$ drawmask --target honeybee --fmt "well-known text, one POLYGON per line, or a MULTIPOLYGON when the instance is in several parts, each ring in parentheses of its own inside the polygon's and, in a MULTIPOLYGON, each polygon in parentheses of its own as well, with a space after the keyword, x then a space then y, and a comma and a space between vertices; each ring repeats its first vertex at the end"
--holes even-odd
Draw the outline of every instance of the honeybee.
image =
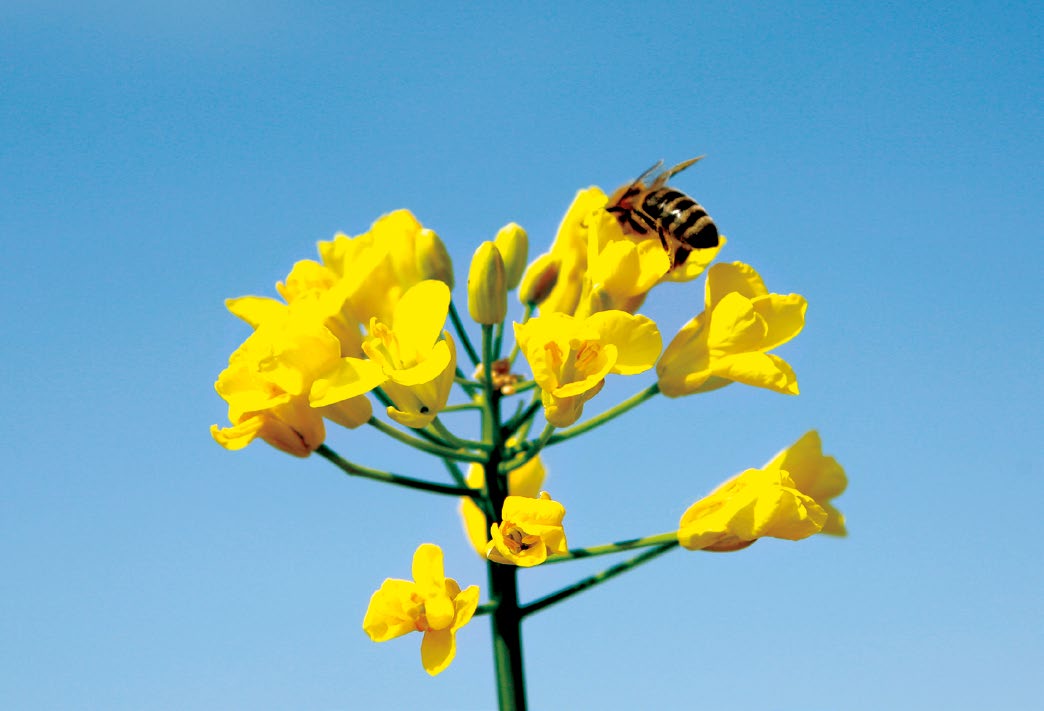
POLYGON ((683 265, 693 250, 715 247, 720 243, 716 224, 700 204, 682 192, 666 186, 668 180, 704 157, 698 156, 657 174, 647 186, 644 181, 662 168, 662 160, 644 172, 629 185, 622 186, 609 198, 606 210, 614 215, 626 232, 638 235, 646 235, 651 231, 656 233, 671 260, 672 269, 683 265))

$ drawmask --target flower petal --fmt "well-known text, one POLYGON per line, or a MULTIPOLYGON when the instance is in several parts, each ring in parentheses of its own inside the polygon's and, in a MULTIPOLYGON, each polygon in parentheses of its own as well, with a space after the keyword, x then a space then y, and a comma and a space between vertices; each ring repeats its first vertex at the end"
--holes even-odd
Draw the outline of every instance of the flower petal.
POLYGON ((617 356, 612 372, 627 375, 637 374, 646 371, 654 365, 662 350, 662 337, 655 322, 645 316, 628 314, 622 311, 605 311, 594 314, 587 319, 587 324, 597 330, 603 342, 617 346, 617 356))
POLYGON ((430 351, 444 328, 450 304, 450 289, 445 283, 435 280, 426 280, 418 283, 407 290, 395 307, 392 326, 398 340, 404 360, 415 362, 425 357, 430 351))
POLYGON ((751 299, 768 294, 767 289, 759 274, 749 265, 739 262, 717 264, 708 269, 705 290, 706 307, 710 309, 729 293, 736 292, 751 299))
MULTIPOLYGON (((726 356, 711 363, 710 373, 733 381, 764 388, 785 394, 798 395, 799 391, 796 375, 788 363, 778 356, 757 352, 726 356)), ((701 392, 700 388, 696 388, 691 392, 701 392)))
POLYGON ((421 661, 428 674, 432 676, 436 676, 447 668, 455 656, 455 632, 449 628, 441 630, 429 630, 424 633, 421 645, 421 661))
POLYGON ((387 378, 380 366, 369 360, 348 357, 341 359, 329 370, 325 372, 312 383, 309 394, 309 400, 313 407, 322 407, 335 404, 365 394, 385 382, 387 378))

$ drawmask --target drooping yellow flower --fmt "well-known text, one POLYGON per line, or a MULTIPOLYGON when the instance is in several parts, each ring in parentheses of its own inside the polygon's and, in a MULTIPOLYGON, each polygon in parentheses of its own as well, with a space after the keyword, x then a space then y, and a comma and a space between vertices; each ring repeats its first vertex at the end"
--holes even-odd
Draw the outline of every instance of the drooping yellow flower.
POLYGON ((433 677, 447 668, 455 656, 455 635, 473 616, 478 604, 479 588, 474 585, 462 590, 454 579, 445 577, 442 550, 434 544, 425 543, 418 547, 413 557, 412 570, 413 581, 387 578, 372 596, 363 620, 363 628, 372 641, 382 642, 416 631, 424 633, 421 644, 421 660, 426 671, 433 677))
POLYGON ((229 403, 229 418, 233 426, 223 429, 213 426, 210 431, 217 442, 228 449, 240 449, 259 436, 273 446, 297 456, 306 456, 324 442, 325 432, 322 420, 324 416, 347 427, 356 427, 368 420, 372 413, 369 401, 364 397, 352 397, 327 407, 313 408, 308 405, 308 394, 314 380, 338 364, 341 357, 341 343, 312 311, 295 305, 263 322, 230 357, 229 366, 220 375, 216 384, 217 392, 229 403))
POLYGON ((524 567, 531 567, 543 563, 550 554, 562 554, 568 552, 568 548, 562 522, 566 511, 560 503, 553 501, 547 492, 542 492, 538 498, 530 498, 522 496, 508 496, 504 501, 501 524, 494 523, 491 527, 491 539, 486 548, 486 556, 490 561, 524 567))
POLYGON ((557 427, 565 427, 577 421, 582 413, 584 403, 600 391, 606 375, 612 373, 630 375, 647 371, 654 363, 662 348, 662 341, 655 323, 646 317, 613 310, 596 313, 586 318, 578 318, 562 313, 552 313, 531 319, 524 324, 514 323, 516 339, 532 370, 534 379, 542 389, 542 398, 548 422, 557 427))
POLYGON ((411 287, 396 304, 389 325, 374 318, 370 321, 370 335, 364 340, 362 348, 369 359, 345 358, 334 368, 315 381, 310 395, 313 406, 329 405, 365 393, 380 385, 395 404, 387 409, 389 416, 397 422, 411 428, 422 428, 428 425, 446 405, 455 374, 456 362, 455 345, 448 332, 442 330, 447 317, 450 299, 449 289, 442 281, 426 280, 411 287))
POLYGON ((778 453, 764 468, 785 471, 790 477, 799 491, 815 500, 818 505, 828 514, 821 533, 840 536, 846 535, 845 517, 832 505, 831 500, 843 493, 847 486, 847 478, 844 470, 834 457, 823 455, 821 440, 817 431, 813 430, 808 432, 792 445, 778 453))
POLYGON ((660 390, 670 398, 715 389, 735 381, 788 394, 798 394, 797 379, 791 367, 782 359, 767 352, 797 335, 803 329, 806 300, 798 294, 781 295, 769 293, 757 272, 748 265, 737 262, 730 264, 717 264, 708 270, 706 286, 705 311, 687 323, 669 344, 657 366, 660 390))
MULTIPOLYGON (((534 498, 538 497, 546 476, 546 470, 538 455, 508 474, 508 494, 521 497, 534 498)), ((486 516, 470 497, 462 497, 460 511, 464 523, 465 533, 470 543, 479 555, 485 557, 487 545, 490 539, 486 516)), ((482 465, 473 463, 469 467, 466 477, 467 486, 481 490, 485 485, 485 475, 482 465)))
POLYGON ((727 552, 745 548, 761 537, 774 537, 797 541, 821 531, 828 514, 814 499, 798 490, 794 481, 785 471, 774 469, 748 469, 720 486, 709 495, 692 505, 681 517, 678 534, 679 543, 687 549, 727 552))

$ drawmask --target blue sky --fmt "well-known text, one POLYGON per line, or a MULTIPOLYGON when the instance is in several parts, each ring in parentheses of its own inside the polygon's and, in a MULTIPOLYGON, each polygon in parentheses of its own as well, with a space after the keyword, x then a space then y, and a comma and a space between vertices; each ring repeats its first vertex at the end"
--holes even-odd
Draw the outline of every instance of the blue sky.
MULTIPOLYGON (((0 707, 24 709, 485 709, 494 704, 488 625, 480 619, 460 633, 457 661, 436 680, 422 672, 415 638, 374 646, 359 629, 366 601, 384 577, 407 577, 411 552, 421 540, 442 544, 450 573, 464 584, 483 582, 482 564, 464 544, 454 502, 342 477, 322 460, 295 461, 260 444, 229 454, 206 431, 226 413, 211 384, 246 330, 222 308, 225 297, 262 292, 338 230, 359 234, 383 212, 406 206, 444 238, 462 275, 473 248, 510 220, 526 226, 536 252, 545 248, 575 191, 594 183, 611 190, 656 161, 709 156, 674 182, 705 205, 730 240, 721 258, 753 263, 773 291, 803 293, 810 301, 806 332, 779 351, 797 370, 803 392, 797 399, 735 386, 703 396, 651 404, 587 437, 548 451, 549 490, 567 505, 570 542, 581 546, 672 529, 684 508, 730 475, 763 462, 813 426, 847 469, 851 487, 837 503, 850 520, 847 540, 765 541, 730 556, 677 552, 531 619, 524 630, 533 708, 882 709, 1039 708, 1044 644, 1041 504, 1041 10, 1029 3, 562 4, 503 10, 464 4, 352 5, 222 2, 169 4, 42 2, 0 7, 0 224, 9 305, 4 311, 3 493, 0 499, 0 707)), ((437 477, 432 461, 397 450, 372 431, 336 431, 329 444, 363 463, 437 477)), ((655 291, 648 308, 668 337, 702 307, 702 282, 655 291)), ((522 591, 535 597, 599 567, 589 562, 531 572, 522 591)), ((651 382, 640 376, 611 383, 590 407, 607 406, 651 382)))

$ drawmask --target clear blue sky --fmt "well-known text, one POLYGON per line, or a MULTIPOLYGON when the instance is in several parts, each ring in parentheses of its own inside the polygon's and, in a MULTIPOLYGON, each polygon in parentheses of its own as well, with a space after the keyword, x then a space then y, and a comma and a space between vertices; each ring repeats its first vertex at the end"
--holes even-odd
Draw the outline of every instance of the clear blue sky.
MULTIPOLYGON (((463 543, 454 502, 344 477, 318 458, 300 462, 259 444, 236 454, 218 448, 206 430, 226 413, 211 385, 246 329, 222 308, 225 297, 263 292, 338 229, 358 234, 383 212, 407 206, 447 241, 460 271, 477 243, 514 219, 542 251, 576 190, 594 183, 611 190, 656 160, 709 156, 675 183, 706 205, 730 240, 722 258, 753 263, 773 291, 803 293, 810 301, 806 332, 780 351, 798 372, 803 394, 797 399, 736 386, 698 398, 655 402, 591 436, 548 451, 549 490, 567 505, 570 543, 584 545, 669 530, 685 508, 724 478, 766 459, 813 426, 847 469, 850 538, 763 542, 730 556, 677 552, 538 616, 524 628, 533 708, 830 710, 1040 708, 1044 660, 1041 321, 1041 10, 1033 3, 548 4, 501 11, 475 4, 356 4, 197 2, 7 3, 0 7, 0 235, 5 273, 0 531, 0 707, 12 709, 487 709, 494 704, 488 625, 483 618, 460 632, 458 660, 436 680, 423 673, 415 637, 374 646, 359 627, 368 597, 384 577, 405 577, 418 542, 438 542, 460 583, 483 583, 483 565, 463 543)), ((329 444, 364 463, 438 478, 431 461, 401 453, 370 431, 337 431, 329 444)), ((700 307, 702 282, 656 292, 649 309, 668 336, 700 307)), ((523 593, 535 597, 595 568, 602 560, 532 572, 523 593)), ((649 383, 640 376, 608 387, 595 403, 607 405, 649 383)))

